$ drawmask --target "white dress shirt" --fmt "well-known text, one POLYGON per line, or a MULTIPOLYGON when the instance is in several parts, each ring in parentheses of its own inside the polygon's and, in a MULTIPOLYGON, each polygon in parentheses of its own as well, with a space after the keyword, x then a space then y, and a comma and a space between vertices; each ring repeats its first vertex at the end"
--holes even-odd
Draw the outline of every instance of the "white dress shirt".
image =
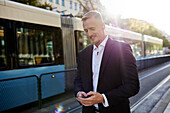
MULTIPOLYGON (((108 40, 108 36, 106 36, 106 37, 98 47, 97 48, 94 44, 93 46, 93 50, 92 65, 93 79, 93 91, 96 92, 97 92, 97 88, 99 75, 101 62, 102 60, 103 54, 107 40, 108 40)), ((103 94, 102 94, 104 98, 104 104, 103 102, 104 107, 108 107, 109 106, 106 96, 103 94)), ((98 108, 98 104, 93 105, 97 108, 98 108)))

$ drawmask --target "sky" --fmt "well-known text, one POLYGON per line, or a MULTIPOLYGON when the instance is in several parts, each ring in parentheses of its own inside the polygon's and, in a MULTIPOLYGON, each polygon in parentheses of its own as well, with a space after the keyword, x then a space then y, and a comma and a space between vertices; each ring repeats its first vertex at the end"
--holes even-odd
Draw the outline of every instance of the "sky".
POLYGON ((170 35, 170 0, 100 0, 102 4, 103 5, 105 6, 109 15, 113 15, 114 16, 119 14, 122 15, 123 18, 134 18, 138 19, 143 20, 153 25, 157 28, 165 32, 170 35))

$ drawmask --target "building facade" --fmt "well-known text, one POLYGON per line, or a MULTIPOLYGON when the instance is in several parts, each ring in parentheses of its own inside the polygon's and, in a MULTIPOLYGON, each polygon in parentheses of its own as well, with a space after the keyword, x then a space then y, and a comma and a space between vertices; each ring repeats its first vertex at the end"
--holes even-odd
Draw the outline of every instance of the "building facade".
MULTIPOLYGON (((83 13, 82 10, 83 12, 83 7, 81 5, 78 0, 40 0, 38 1, 42 4, 46 3, 45 2, 51 5, 52 7, 52 11, 58 12, 59 13, 63 15, 67 15, 72 14, 74 16, 78 14, 79 13, 83 13)), ((84 3, 84 0, 79 0, 83 3, 84 3)))
MULTIPOLYGON (((63 15, 68 15, 72 14, 73 16, 78 15, 82 15, 83 13, 83 6, 79 3, 81 2, 84 6, 88 6, 86 5, 90 6, 91 5, 86 3, 90 0, 39 0, 40 3, 43 4, 46 2, 46 3, 51 5, 52 7, 52 11, 58 12, 59 13, 63 15)), ((100 0, 91 0, 93 3, 96 9, 96 6, 97 8, 99 3, 100 5, 100 0)))

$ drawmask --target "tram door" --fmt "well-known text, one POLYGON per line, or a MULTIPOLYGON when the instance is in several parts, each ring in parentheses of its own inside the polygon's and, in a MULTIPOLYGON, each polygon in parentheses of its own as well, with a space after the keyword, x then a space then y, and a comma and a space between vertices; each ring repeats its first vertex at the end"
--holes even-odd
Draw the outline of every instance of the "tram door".
POLYGON ((65 68, 67 69, 76 68, 76 56, 75 43, 74 34, 73 27, 73 23, 72 18, 68 17, 61 17, 62 28, 63 40, 63 44, 64 58, 65 68))
MULTIPOLYGON (((64 55, 64 59, 65 69, 69 69, 76 68, 76 56, 75 41, 74 35, 73 24, 72 18, 66 17, 61 17, 62 29, 63 47, 64 55)), ((76 69, 75 71, 67 72, 65 72, 66 88, 66 90, 72 90, 74 87, 74 79, 76 75, 76 69)))

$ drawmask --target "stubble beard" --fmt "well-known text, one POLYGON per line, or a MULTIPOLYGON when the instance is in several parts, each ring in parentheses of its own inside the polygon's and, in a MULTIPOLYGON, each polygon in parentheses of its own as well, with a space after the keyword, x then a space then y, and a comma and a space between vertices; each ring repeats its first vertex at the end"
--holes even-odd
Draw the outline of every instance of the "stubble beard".
POLYGON ((95 38, 97 38, 96 35, 95 36, 91 36, 90 39, 93 45, 96 45, 98 48, 98 44, 99 45, 101 40, 99 40, 96 42, 95 43, 95 38))

